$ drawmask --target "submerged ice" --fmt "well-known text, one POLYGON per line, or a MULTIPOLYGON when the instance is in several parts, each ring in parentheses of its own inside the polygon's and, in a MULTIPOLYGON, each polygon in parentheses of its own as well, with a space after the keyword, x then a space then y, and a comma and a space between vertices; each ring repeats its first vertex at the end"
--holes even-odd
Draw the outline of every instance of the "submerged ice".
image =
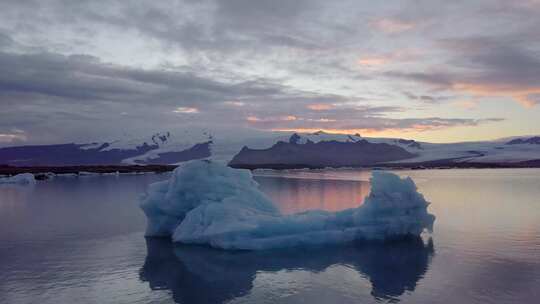
POLYGON ((150 185, 146 195, 142 198, 141 206, 148 219, 146 235, 172 237, 172 241, 190 244, 202 244, 225 249, 247 249, 251 250, 342 243, 358 240, 378 240, 406 236, 418 236, 426 229, 431 229, 435 217, 427 212, 428 203, 417 189, 412 179, 400 177, 392 173, 374 170, 371 180, 372 188, 370 194, 361 206, 337 212, 315 210, 289 215, 282 215, 274 205, 259 189, 248 170, 233 169, 221 164, 205 161, 193 161, 184 164, 176 169, 169 180, 150 185))

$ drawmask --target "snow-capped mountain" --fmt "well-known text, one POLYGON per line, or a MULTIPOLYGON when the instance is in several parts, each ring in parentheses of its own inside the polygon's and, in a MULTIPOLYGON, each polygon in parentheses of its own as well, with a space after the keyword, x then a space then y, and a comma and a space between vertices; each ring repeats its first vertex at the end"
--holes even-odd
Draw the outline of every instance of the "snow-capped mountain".
POLYGON ((263 148, 245 147, 230 163, 234 166, 251 168, 258 167, 295 167, 304 165, 318 167, 336 164, 340 166, 375 165, 403 165, 445 166, 475 164, 479 165, 510 166, 537 166, 540 162, 540 137, 520 138, 515 138, 508 142, 498 140, 494 141, 451 143, 443 144, 420 142, 414 140, 394 138, 379 138, 363 137, 357 135, 330 134, 321 131, 309 134, 293 133, 287 141, 281 138, 270 145, 263 148), (360 151, 358 147, 360 143, 364 145, 371 144, 384 144, 388 146, 370 150, 360 151), (321 151, 321 145, 312 145, 325 142, 345 143, 349 145, 327 145, 321 151), (389 147, 398 147, 409 154, 401 153, 397 154, 389 147), (315 150, 320 150, 315 162, 311 159, 315 150), (373 153, 377 153, 379 157, 374 157, 373 153), (355 155, 347 155, 351 152, 355 155))
POLYGON ((193 159, 207 158, 211 155, 210 148, 212 137, 206 133, 186 133, 175 136, 169 132, 151 134, 147 137, 137 138, 126 137, 118 140, 101 142, 85 143, 74 143, 49 145, 24 146, 0 148, 0 164, 19 166, 52 166, 75 165, 104 165, 127 164, 173 164, 193 159))
POLYGON ((307 165, 315 167, 330 166, 420 165, 429 166, 451 166, 457 164, 489 164, 514 166, 522 164, 536 166, 540 165, 540 137, 534 136, 492 141, 439 144, 396 138, 379 138, 363 137, 359 135, 330 134, 321 131, 313 133, 260 133, 232 140, 227 137, 217 137, 203 131, 186 130, 179 132, 162 132, 143 137, 125 136, 119 139, 87 143, 72 143, 48 145, 23 146, 0 148, 0 165, 25 166, 40 166, 146 164, 175 164, 194 159, 210 159, 235 166, 254 168, 261 167, 282 167, 307 165))
POLYGON ((145 138, 131 138, 127 137, 122 139, 116 140, 110 142, 106 142, 86 144, 81 148, 85 149, 89 149, 96 148, 106 143, 106 147, 102 148, 101 147, 101 151, 122 150, 133 150, 143 145, 156 146, 160 147, 166 145, 170 142, 171 134, 170 132, 165 132, 161 133, 157 133, 153 134, 149 137, 145 138))
POLYGON ((524 138, 517 138, 510 141, 505 144, 509 145, 524 144, 529 144, 540 145, 540 137, 538 136, 534 136, 536 137, 524 138))
POLYGON ((266 149, 252 149, 245 147, 230 161, 229 166, 244 168, 283 168, 322 167, 367 166, 383 162, 404 160, 416 156, 397 145, 382 143, 372 143, 362 138, 358 135, 352 136, 335 136, 321 132, 317 132, 306 136, 295 133, 291 135, 288 142, 280 141, 266 149))
POLYGON ((320 131, 313 133, 293 133, 289 139, 289 142, 297 144, 305 144, 310 142, 315 143, 326 141, 351 142, 356 142, 362 140, 362 137, 358 134, 353 135, 341 134, 332 134, 320 131))
MULTIPOLYGON (((405 160, 400 160, 399 163, 411 163, 435 161, 448 160, 454 162, 504 163, 513 162, 520 162, 540 159, 540 136, 522 137, 517 137, 507 141, 496 140, 492 141, 467 142, 449 143, 439 143, 419 142, 414 140, 397 138, 383 138, 361 137, 358 134, 353 137, 357 140, 361 138, 371 143, 384 143, 399 146, 416 156, 405 160)), ((348 135, 334 134, 330 134, 319 131, 311 134, 297 134, 299 143, 310 141, 317 142, 324 140, 332 140, 346 142, 351 141, 348 135)))
MULTIPOLYGON (((135 155, 135 156, 123 159, 121 163, 128 164, 174 164, 193 159, 207 158, 211 156, 211 146, 213 142, 212 136, 206 132, 193 132, 185 131, 175 135, 170 132, 157 133, 152 135, 148 140, 144 140, 144 143, 151 142, 155 148, 149 150, 142 154, 135 155)), ((139 139, 114 141, 108 149, 132 149, 137 147, 143 140, 139 139)))

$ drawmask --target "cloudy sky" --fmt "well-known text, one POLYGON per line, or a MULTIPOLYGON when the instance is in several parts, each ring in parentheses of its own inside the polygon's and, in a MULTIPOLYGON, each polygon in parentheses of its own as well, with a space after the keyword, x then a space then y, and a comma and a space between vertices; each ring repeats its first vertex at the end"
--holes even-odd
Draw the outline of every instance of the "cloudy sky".
POLYGON ((439 142, 478 140, 540 133, 540 7, 540 0, 438 1, 412 1, 234 0, 134 1, 2 0, 0 14, 0 145, 81 141, 166 130, 205 130, 231 137, 256 131, 287 130, 357 133, 367 136, 394 136, 439 142))

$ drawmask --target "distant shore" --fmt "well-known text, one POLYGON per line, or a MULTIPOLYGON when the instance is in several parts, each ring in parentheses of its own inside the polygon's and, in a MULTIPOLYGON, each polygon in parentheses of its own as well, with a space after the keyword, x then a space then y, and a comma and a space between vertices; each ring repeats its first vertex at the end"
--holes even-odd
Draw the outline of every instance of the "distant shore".
POLYGON ((31 173, 36 175, 36 179, 47 179, 47 174, 51 173, 56 174, 74 174, 78 175, 97 174, 113 174, 118 172, 118 174, 139 173, 162 173, 174 170, 178 166, 172 165, 92 165, 70 166, 26 166, 22 167, 0 165, 0 175, 14 175, 24 173, 31 173))
MULTIPOLYGON (((354 168, 401 170, 441 169, 480 169, 527 168, 540 168, 540 160, 536 160, 520 162, 496 163, 470 162, 456 162, 445 160, 437 160, 439 161, 434 161, 410 163, 381 163, 368 166, 362 166, 360 167, 350 166, 354 168)), ((316 166, 300 164, 259 164, 255 165, 233 165, 232 167, 237 168, 254 170, 257 169, 272 169, 276 170, 297 169, 320 169, 329 168, 326 166, 316 166)))
MULTIPOLYGON (((23 173, 31 173, 35 175, 37 179, 47 179, 47 174, 52 173, 56 175, 61 174, 74 174, 78 175, 99 174, 112 174, 116 173, 120 174, 139 173, 160 173, 169 172, 175 169, 177 165, 92 165, 70 166, 23 166, 19 167, 15 166, 0 165, 0 175, 8 176, 23 173)), ((375 169, 415 170, 426 169, 473 169, 506 168, 540 168, 540 160, 535 160, 531 161, 510 163, 490 163, 468 162, 435 161, 429 162, 407 163, 389 163, 375 164, 371 166, 358 167, 358 168, 375 169)), ((293 169, 324 169, 324 166, 311 166, 300 164, 260 164, 258 165, 252 165, 232 166, 232 167, 252 170, 259 169, 272 169, 276 170, 293 169)))

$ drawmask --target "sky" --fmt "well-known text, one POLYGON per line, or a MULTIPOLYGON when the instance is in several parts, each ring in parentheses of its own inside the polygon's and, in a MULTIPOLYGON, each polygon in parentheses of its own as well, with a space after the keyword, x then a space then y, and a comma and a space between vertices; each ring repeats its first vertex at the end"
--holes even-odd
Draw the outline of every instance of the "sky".
POLYGON ((540 134, 540 8, 540 0, 439 1, 407 0, 402 1, 244 0, 123 1, 3 0, 0 11, 0 145, 80 142, 163 131, 202 130, 230 138, 272 131, 323 131, 356 134, 369 137, 398 137, 435 142, 490 140, 503 137, 540 134))

